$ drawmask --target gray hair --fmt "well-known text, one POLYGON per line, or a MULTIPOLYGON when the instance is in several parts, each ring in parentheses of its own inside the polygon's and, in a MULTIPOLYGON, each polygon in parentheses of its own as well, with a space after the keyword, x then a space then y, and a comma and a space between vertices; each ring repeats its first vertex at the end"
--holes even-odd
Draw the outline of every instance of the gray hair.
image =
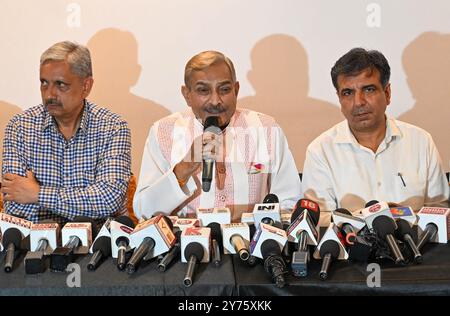
POLYGON ((184 81, 187 88, 189 88, 189 82, 194 71, 199 71, 204 69, 210 66, 218 63, 223 62, 227 65, 230 71, 232 78, 233 82, 236 82, 236 74, 234 66, 231 60, 222 53, 215 51, 204 51, 192 57, 188 62, 185 67, 184 81))
POLYGON ((87 47, 78 44, 73 42, 67 41, 63 41, 53 45, 49 48, 41 55, 40 62, 41 66, 46 63, 50 61, 67 61, 70 67, 72 72, 82 78, 84 78, 92 76, 92 65, 91 60, 90 53, 87 47))

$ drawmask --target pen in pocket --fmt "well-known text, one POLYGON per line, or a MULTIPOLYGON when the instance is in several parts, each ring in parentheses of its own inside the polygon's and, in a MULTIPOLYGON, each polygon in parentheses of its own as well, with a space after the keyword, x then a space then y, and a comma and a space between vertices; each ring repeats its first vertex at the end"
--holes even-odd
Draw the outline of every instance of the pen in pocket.
POLYGON ((406 184, 401 173, 399 172, 398 171, 398 176, 399 176, 402 182, 404 187, 406 187, 406 184))

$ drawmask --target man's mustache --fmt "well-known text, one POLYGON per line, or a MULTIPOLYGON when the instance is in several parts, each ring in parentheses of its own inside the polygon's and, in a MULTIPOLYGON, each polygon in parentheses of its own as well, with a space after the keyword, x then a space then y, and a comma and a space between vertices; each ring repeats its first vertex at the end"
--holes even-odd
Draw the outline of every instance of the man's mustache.
POLYGON ((219 114, 225 112, 226 112, 226 108, 223 106, 219 104, 220 105, 208 105, 205 109, 205 111, 211 114, 219 114))
POLYGON ((363 114, 370 113, 370 108, 366 107, 358 107, 358 108, 353 109, 351 114, 354 116, 363 114))
POLYGON ((55 99, 49 99, 45 100, 45 106, 61 106, 62 108, 63 104, 61 102, 55 99))

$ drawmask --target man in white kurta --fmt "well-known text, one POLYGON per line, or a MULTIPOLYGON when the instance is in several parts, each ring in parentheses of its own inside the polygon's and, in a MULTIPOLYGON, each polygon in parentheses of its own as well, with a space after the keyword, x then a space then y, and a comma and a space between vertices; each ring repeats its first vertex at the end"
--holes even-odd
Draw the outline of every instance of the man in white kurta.
POLYGON ((369 200, 378 200, 412 207, 415 211, 426 205, 447 206, 449 189, 438 152, 430 134, 418 127, 386 117, 385 110, 390 101, 389 66, 386 59, 378 52, 353 49, 339 60, 333 68, 332 75, 343 113, 347 120, 336 125, 315 139, 308 147, 303 172, 303 187, 305 196, 318 202, 322 212, 322 225, 327 225, 330 215, 329 211, 339 208, 345 208, 351 211, 356 211, 364 207, 369 200))
MULTIPOLYGON (((282 209, 291 209, 301 196, 298 173, 284 133, 272 117, 245 109, 236 109, 238 86, 231 61, 218 52, 205 52, 193 57, 186 67, 185 85, 182 90, 189 107, 186 111, 173 114, 155 123, 151 129, 144 150, 140 175, 134 199, 134 209, 137 216, 147 218, 156 213, 173 214, 188 216, 194 214, 197 208, 227 207, 231 208, 233 221, 239 221, 242 212, 251 212, 255 203, 261 203, 266 194, 271 193, 278 195, 282 209), (205 118, 212 115, 218 116, 222 132, 220 136, 220 150, 217 150, 215 168, 209 193, 202 191, 201 161, 185 162, 194 148, 195 140, 201 139, 204 132, 203 122, 205 118)), ((203 138, 203 144, 208 142, 203 138)))

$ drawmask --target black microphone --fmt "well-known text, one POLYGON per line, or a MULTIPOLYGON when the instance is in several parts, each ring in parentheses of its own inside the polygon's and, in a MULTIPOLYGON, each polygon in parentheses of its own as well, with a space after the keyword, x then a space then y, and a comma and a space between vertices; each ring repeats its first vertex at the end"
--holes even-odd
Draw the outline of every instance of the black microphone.
POLYGON ((204 251, 203 247, 200 243, 196 242, 190 242, 186 247, 184 252, 185 256, 188 260, 188 265, 185 277, 184 278, 183 283, 186 287, 190 287, 193 283, 193 277, 195 269, 196 263, 201 261, 204 255, 204 251))
POLYGON ((332 261, 339 257, 340 249, 339 244, 336 240, 329 239, 322 244, 320 248, 320 257, 322 258, 322 262, 321 269, 319 273, 319 276, 321 280, 326 280, 328 277, 328 271, 332 261))
POLYGON ((158 264, 158 270, 161 272, 165 272, 167 268, 171 263, 173 260, 177 258, 180 253, 181 247, 181 234, 182 232, 183 231, 179 230, 175 232, 176 242, 169 252, 166 253, 166 254, 158 264))
POLYGON ((409 222, 403 219, 397 219, 397 224, 398 230, 397 228, 396 234, 397 238, 398 238, 407 244, 411 250, 413 255, 413 259, 416 264, 422 263, 423 259, 423 258, 414 241, 412 237, 414 233, 412 228, 409 223, 409 222))
MULTIPOLYGON (((126 266, 126 254, 130 241, 128 237, 124 236, 120 236, 115 240, 115 244, 116 244, 118 248, 117 259, 117 266, 120 271, 124 270, 126 266)), ((134 228, 135 226, 134 222, 133 221, 130 217, 126 216, 121 216, 113 220, 117 222, 118 222, 130 228, 134 228)))
POLYGON ((93 271, 99 266, 101 259, 105 257, 109 257, 111 254, 111 237, 107 236, 102 236, 98 238, 97 238, 93 245, 93 255, 87 266, 88 270, 93 271))
MULTIPOLYGON (((250 254, 248 258, 245 262, 250 266, 252 267, 256 265, 258 262, 258 260, 259 258, 250 254)), ((256 231, 256 228, 254 224, 250 224, 249 226, 250 236, 250 240, 252 240, 254 235, 256 231)))
POLYGON ((394 258, 395 263, 403 265, 405 264, 405 260, 400 250, 394 237, 395 231, 397 227, 393 219, 389 217, 384 215, 380 215, 373 220, 372 225, 374 229, 381 238, 387 241, 392 254, 394 258))
POLYGON ((215 266, 220 266, 221 262, 221 254, 223 251, 223 242, 221 228, 220 223, 219 225, 216 221, 211 223, 206 226, 211 228, 211 250, 212 260, 215 266))
POLYGON ((429 240, 434 238, 438 232, 438 228, 436 224, 430 222, 430 223, 427 224, 425 229, 418 243, 417 247, 420 251, 422 249, 425 244, 429 242, 429 240))
POLYGON ((286 266, 285 262, 281 255, 281 250, 279 244, 275 240, 271 239, 266 239, 261 245, 261 253, 263 257, 265 270, 272 276, 272 280, 279 289, 285 286, 285 281, 284 277, 286 266))
POLYGON ((144 257, 150 251, 155 247, 155 242, 153 238, 149 237, 145 237, 139 246, 134 252, 132 256, 126 266, 126 270, 128 274, 133 274, 136 270, 137 266, 144 257))
POLYGON ((2 240, 3 245, 6 250, 5 262, 4 271, 8 273, 12 271, 14 261, 15 257, 15 250, 20 248, 20 244, 22 240, 22 235, 21 231, 17 228, 11 227, 6 230, 3 237, 3 242, 2 240))
MULTIPOLYGON (((202 183, 202 188, 204 192, 209 192, 211 186, 212 178, 214 170, 214 158, 210 157, 203 160, 202 183)), ((218 135, 221 133, 221 129, 219 127, 219 121, 217 116, 210 116, 205 119, 204 126, 204 132, 210 132, 218 135)))
POLYGON ((270 193, 268 194, 267 194, 263 200, 263 204, 270 203, 279 203, 279 199, 278 199, 277 195, 273 194, 274 193, 270 193))

